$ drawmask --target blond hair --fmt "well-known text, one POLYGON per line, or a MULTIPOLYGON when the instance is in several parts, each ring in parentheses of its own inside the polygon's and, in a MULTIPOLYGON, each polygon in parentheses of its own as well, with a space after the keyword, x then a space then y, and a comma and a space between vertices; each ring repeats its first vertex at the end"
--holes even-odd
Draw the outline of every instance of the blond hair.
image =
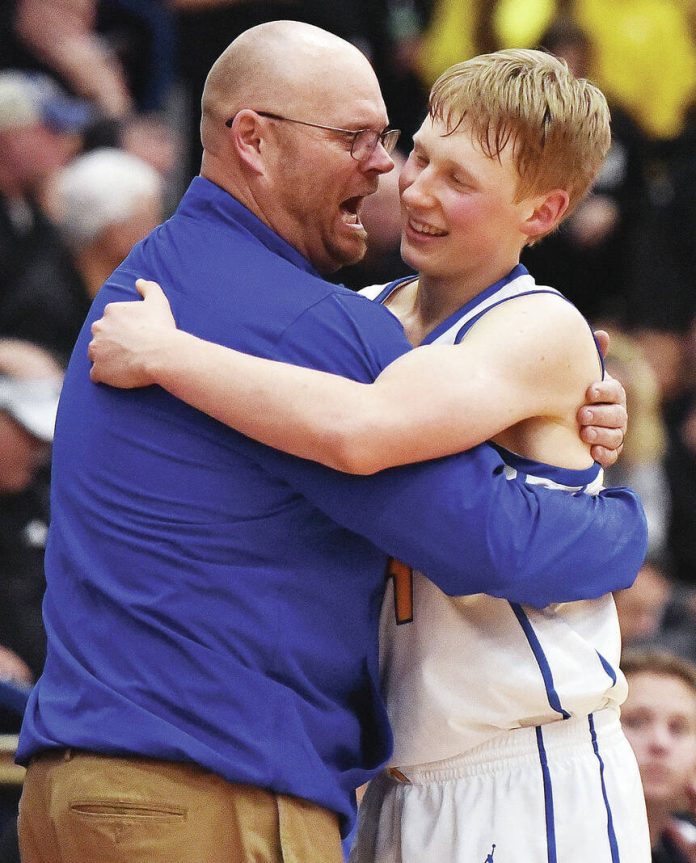
POLYGON ((475 57, 451 67, 437 79, 430 93, 429 114, 433 120, 441 122, 452 135, 464 121, 470 126, 474 139, 490 158, 497 157, 508 144, 512 144, 513 160, 520 178, 516 200, 560 188, 569 193, 568 215, 587 192, 602 165, 610 145, 610 116, 606 100, 601 91, 587 80, 574 77, 564 60, 541 51, 522 49, 509 49, 475 57))

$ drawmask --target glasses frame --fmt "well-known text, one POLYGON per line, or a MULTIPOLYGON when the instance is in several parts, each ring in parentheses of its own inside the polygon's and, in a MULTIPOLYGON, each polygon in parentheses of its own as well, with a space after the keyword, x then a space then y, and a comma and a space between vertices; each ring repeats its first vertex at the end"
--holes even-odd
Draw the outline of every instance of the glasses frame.
MULTIPOLYGON (((368 128, 354 130, 320 124, 287 117, 275 113, 264 111, 255 111, 259 116, 278 121, 288 122, 343 134, 352 137, 350 153, 352 158, 359 162, 364 161, 371 156, 379 142, 389 156, 394 150, 401 133, 398 129, 386 129, 380 133, 368 128), (354 151, 359 136, 365 133, 369 133, 376 136, 368 154, 361 158, 355 156, 354 151)), ((230 129, 234 120, 234 116, 225 120, 225 125, 230 129)))

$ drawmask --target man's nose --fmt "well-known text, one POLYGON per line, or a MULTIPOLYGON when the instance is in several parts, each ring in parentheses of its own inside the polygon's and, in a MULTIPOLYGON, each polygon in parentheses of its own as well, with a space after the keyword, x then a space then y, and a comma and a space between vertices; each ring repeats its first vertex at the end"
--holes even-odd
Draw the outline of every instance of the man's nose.
POLYGON ((382 143, 379 140, 369 158, 363 164, 364 171, 375 171, 381 174, 389 173, 394 167, 394 162, 382 143))

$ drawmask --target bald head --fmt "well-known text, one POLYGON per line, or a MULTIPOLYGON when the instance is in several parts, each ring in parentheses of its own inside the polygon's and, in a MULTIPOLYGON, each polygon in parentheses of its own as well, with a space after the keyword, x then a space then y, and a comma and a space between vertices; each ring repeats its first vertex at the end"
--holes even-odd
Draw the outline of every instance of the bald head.
POLYGON ((292 116, 294 111, 310 116, 323 116, 312 111, 325 111, 328 103, 341 104, 347 87, 355 90, 358 98, 372 98, 379 93, 379 85, 367 58, 354 46, 342 39, 317 27, 295 21, 272 21, 249 29, 232 42, 211 68, 203 91, 201 135, 204 149, 214 148, 216 137, 224 135, 224 122, 242 108, 274 111, 292 116))
POLYGON ((358 215, 363 199, 376 190, 379 175, 390 171, 394 165, 383 145, 377 146, 388 119, 378 80, 367 58, 353 45, 317 27, 293 21, 274 21, 249 29, 239 36, 213 65, 204 88, 201 130, 203 147, 202 177, 222 188, 310 261, 319 272, 330 272, 360 259, 365 253, 366 233, 358 215), (354 135, 366 130, 374 131, 375 146, 364 159, 353 156, 354 135))

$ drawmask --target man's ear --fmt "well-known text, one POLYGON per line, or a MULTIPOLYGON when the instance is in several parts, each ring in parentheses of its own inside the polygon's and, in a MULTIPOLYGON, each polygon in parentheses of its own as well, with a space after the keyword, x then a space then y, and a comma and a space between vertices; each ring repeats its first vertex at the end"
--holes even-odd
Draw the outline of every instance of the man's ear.
POLYGON ((234 117, 228 133, 230 137, 231 144, 236 151, 238 156, 250 169, 259 174, 263 172, 262 150, 265 138, 263 133, 262 118, 251 109, 241 109, 234 117))
POLYGON ((528 237, 530 242, 551 232, 561 221, 567 210, 569 202, 569 195, 567 191, 560 189, 556 189, 536 198, 533 202, 533 210, 524 223, 524 232, 528 237))

